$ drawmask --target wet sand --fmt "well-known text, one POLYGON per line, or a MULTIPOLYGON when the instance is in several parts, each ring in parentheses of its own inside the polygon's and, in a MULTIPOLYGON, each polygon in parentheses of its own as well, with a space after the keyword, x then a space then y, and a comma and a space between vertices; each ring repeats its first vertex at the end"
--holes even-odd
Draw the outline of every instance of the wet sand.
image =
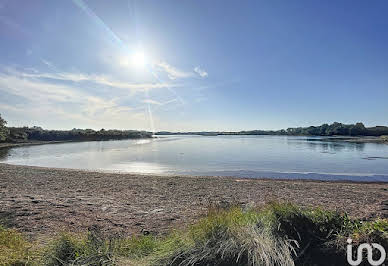
POLYGON ((378 217, 388 217, 388 183, 329 182, 325 181, 257 179, 249 179, 222 177, 160 176, 95 172, 79 170, 20 166, 0 164, 0 222, 9 226, 14 227, 34 237, 53 234, 60 231, 86 231, 91 225, 99 225, 106 231, 126 234, 139 234, 145 231, 157 234, 167 232, 172 228, 178 228, 193 222, 206 212, 211 204, 252 206, 271 201, 286 201, 305 206, 320 206, 324 208, 348 213, 352 217, 366 219, 378 217))

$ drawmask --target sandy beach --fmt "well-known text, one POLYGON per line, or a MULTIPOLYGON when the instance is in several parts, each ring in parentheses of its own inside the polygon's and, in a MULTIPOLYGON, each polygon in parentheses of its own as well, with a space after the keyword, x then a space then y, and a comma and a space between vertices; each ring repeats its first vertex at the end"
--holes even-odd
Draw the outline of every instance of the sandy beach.
POLYGON ((365 219, 388 216, 388 183, 329 182, 297 180, 248 179, 221 177, 160 176, 94 172, 68 169, 58 169, 0 164, 0 219, 3 224, 17 228, 33 237, 53 234, 60 231, 84 231, 92 225, 98 225, 107 231, 121 233, 125 235, 140 234, 145 231, 157 234, 166 233, 172 228, 178 228, 193 222, 206 212, 211 204, 252 206, 271 201, 291 202, 304 206, 321 206, 328 209, 346 212, 353 217, 365 219))

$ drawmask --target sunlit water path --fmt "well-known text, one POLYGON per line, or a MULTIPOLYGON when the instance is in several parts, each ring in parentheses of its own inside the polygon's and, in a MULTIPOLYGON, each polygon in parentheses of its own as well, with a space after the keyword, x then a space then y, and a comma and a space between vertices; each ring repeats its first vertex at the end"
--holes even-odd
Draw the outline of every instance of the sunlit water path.
POLYGON ((388 145, 369 143, 355 143, 324 141, 317 138, 277 136, 161 136, 153 139, 66 143, 19 147, 6 150, 0 150, 0 161, 12 164, 51 167, 83 169, 137 173, 234 176, 245 177, 300 178, 330 180, 388 181, 388 145))

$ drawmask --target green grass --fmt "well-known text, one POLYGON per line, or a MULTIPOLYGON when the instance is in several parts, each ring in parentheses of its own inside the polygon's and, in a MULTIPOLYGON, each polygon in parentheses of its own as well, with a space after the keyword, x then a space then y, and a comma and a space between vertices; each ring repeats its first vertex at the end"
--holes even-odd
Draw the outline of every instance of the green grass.
POLYGON ((40 257, 39 250, 37 250, 31 242, 27 241, 25 237, 20 233, 13 229, 6 229, 0 225, 0 266, 7 265, 37 265, 40 257))
POLYGON ((1 265, 142 265, 326 265, 346 265, 345 251, 347 238, 352 237, 353 243, 370 242, 380 243, 388 250, 388 219, 382 219, 366 222, 351 219, 345 214, 317 209, 307 209, 289 204, 283 204, 273 203, 259 208, 245 209, 238 207, 231 207, 227 209, 217 208, 210 208, 208 214, 196 223, 183 230, 176 230, 165 236, 136 236, 128 238, 111 237, 94 228, 85 234, 62 234, 45 246, 35 251, 31 249, 33 244, 29 242, 19 233, 11 229, 2 229, 0 236, 0 259, 6 262, 1 265))
POLYGON ((114 265, 118 254, 115 250, 117 239, 106 237, 96 227, 89 230, 89 232, 85 235, 78 235, 66 233, 62 233, 58 238, 54 240, 46 247, 42 261, 44 265, 50 266, 59 265, 114 265))

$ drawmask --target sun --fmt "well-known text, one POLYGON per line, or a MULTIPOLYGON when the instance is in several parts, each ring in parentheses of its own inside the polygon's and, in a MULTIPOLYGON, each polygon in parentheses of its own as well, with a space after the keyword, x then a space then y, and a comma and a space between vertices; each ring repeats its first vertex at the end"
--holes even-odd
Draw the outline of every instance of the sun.
POLYGON ((146 65, 147 59, 146 61, 146 57, 143 51, 136 51, 132 56, 132 63, 135 67, 142 68, 146 65))

